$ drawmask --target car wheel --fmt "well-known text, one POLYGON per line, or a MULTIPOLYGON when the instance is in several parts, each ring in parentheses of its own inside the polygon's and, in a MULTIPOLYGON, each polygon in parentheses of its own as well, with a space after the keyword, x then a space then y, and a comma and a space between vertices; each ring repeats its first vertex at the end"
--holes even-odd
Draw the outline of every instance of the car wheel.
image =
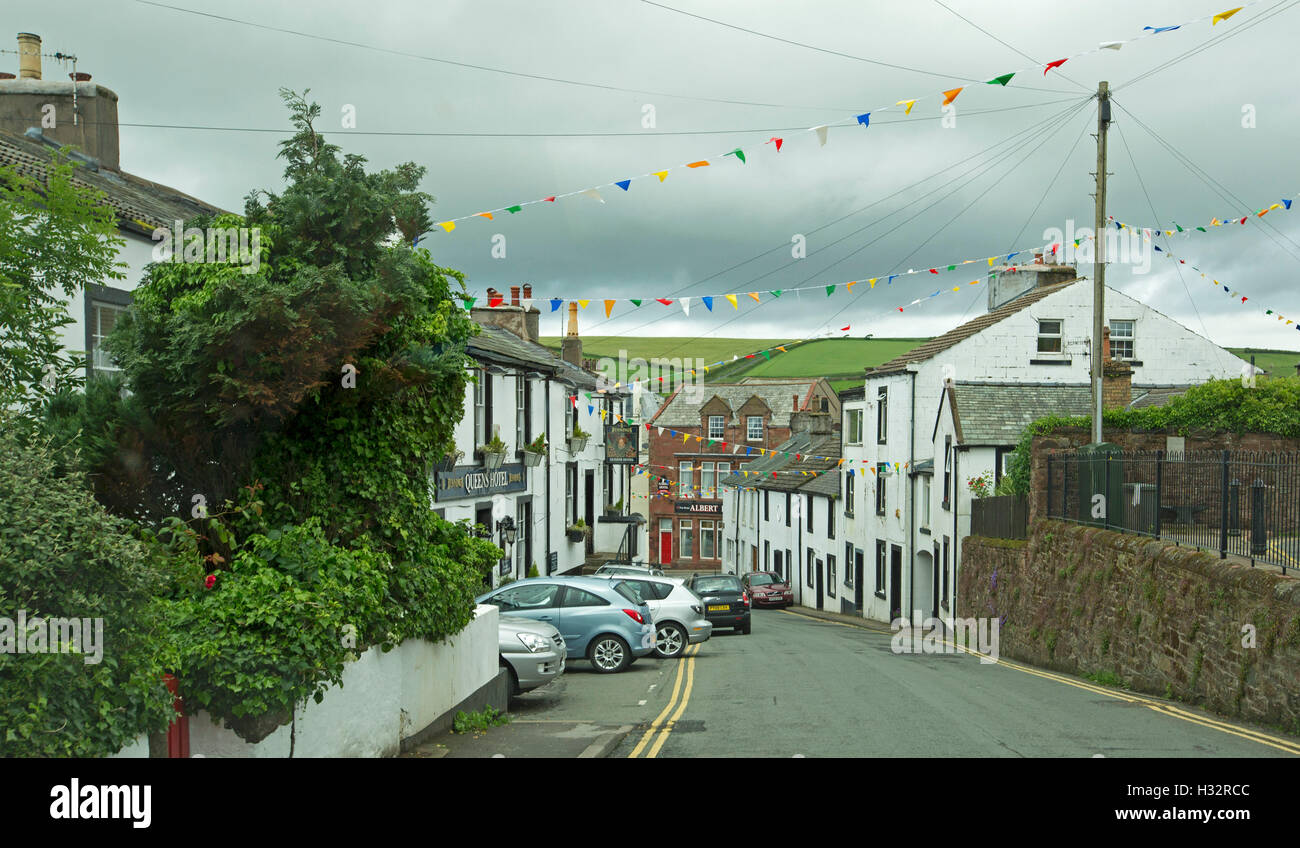
POLYGON ((739 627, 739 632, 744 635, 749 635, 751 632, 752 623, 748 620, 740 629, 739 627))
POLYGON ((687 646, 687 635, 680 626, 674 623, 667 623, 656 630, 655 655, 661 658, 669 659, 679 657, 684 651, 687 646))
POLYGON ((593 642, 589 652, 589 658, 596 671, 600 673, 613 673, 621 671, 629 665, 631 656, 628 644, 621 638, 615 635, 608 634, 597 637, 593 642))

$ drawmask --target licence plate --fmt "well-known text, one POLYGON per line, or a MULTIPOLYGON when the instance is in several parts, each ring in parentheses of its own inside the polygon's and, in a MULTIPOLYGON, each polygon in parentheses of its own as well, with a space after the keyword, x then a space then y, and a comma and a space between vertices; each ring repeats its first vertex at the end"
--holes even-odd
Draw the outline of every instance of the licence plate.
POLYGON ((708 605, 708 611, 729 611, 729 605, 708 605))

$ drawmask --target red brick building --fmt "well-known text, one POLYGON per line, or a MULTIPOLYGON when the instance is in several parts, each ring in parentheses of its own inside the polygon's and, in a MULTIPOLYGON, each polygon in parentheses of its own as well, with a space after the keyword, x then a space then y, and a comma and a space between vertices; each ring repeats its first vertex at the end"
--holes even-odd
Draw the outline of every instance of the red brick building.
POLYGON ((831 412, 837 421, 841 410, 836 394, 826 380, 745 378, 738 382, 686 386, 673 393, 652 418, 648 431, 650 486, 648 562, 678 568, 719 569, 724 550, 721 478, 760 456, 759 449, 773 450, 791 437, 791 413, 803 411, 831 412))

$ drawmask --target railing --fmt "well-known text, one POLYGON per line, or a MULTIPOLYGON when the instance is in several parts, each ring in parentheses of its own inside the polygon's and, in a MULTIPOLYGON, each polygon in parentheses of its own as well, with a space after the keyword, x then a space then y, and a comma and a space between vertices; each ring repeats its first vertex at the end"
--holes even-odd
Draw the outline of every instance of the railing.
POLYGON ((1200 451, 1181 453, 1158 451, 1122 451, 1103 446, 1048 455, 1047 462, 1047 517, 1149 536, 1220 553, 1220 559, 1232 555, 1281 566, 1284 575, 1288 568, 1300 569, 1300 453, 1273 453, 1242 451, 1200 451))
POLYGON ((1005 495, 974 499, 971 503, 971 531, 973 535, 1010 539, 1027 539, 1028 501, 1025 495, 1005 495))

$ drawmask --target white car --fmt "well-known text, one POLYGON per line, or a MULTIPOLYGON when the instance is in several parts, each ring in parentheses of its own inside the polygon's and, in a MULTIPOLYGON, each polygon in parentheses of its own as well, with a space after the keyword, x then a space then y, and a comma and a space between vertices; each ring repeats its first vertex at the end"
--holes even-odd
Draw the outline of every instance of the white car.
POLYGON ((648 575, 598 574, 593 576, 608 579, 612 585, 633 593, 649 606, 654 626, 654 656, 662 658, 674 658, 682 655, 688 645, 704 642, 710 638, 713 626, 704 615, 703 601, 679 579, 648 575))

